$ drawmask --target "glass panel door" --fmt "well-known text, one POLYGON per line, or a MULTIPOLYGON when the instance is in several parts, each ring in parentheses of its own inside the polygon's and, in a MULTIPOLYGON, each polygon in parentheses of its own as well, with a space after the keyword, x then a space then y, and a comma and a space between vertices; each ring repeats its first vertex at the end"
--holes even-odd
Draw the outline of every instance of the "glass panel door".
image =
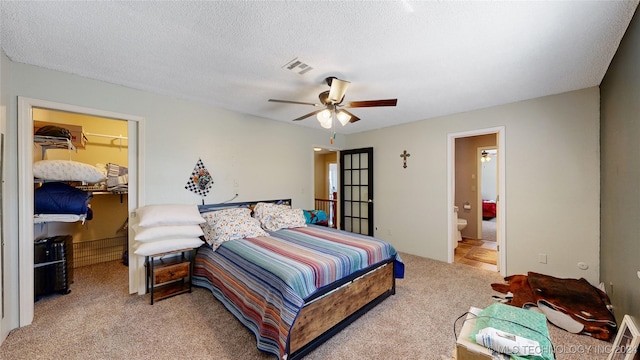
POLYGON ((373 148, 363 148, 361 149, 346 150, 340 152, 340 161, 341 189, 342 199, 340 200, 341 212, 341 229, 348 231, 365 235, 373 236, 373 148))

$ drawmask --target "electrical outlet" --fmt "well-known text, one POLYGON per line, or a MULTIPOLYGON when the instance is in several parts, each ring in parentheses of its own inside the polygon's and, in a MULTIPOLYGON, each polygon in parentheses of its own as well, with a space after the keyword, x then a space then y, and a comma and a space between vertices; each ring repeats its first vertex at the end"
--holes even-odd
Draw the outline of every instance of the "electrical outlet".
POLYGON ((538 257, 538 262, 544 264, 548 263, 547 262, 547 255, 545 254, 539 254, 538 257))

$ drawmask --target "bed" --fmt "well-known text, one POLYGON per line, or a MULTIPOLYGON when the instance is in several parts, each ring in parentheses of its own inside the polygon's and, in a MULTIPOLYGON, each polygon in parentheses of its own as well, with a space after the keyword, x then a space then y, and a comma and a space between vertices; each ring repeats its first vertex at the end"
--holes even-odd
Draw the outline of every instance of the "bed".
POLYGON ((492 200, 484 200, 483 198, 482 203, 482 212, 483 220, 490 220, 496 217, 496 202, 492 200))
MULTIPOLYGON (((222 242, 218 247, 203 245, 197 250, 193 267, 192 285, 207 288, 242 323, 256 335, 258 349, 277 355, 279 359, 296 359, 301 358, 389 296, 395 294, 395 279, 404 277, 404 266, 395 249, 389 244, 379 239, 316 225, 305 225, 298 227, 283 228, 260 235, 222 242)), ((204 205, 199 207, 202 214, 221 209, 248 206, 257 202, 217 205, 204 205)), ((274 200, 268 202, 273 203, 282 201, 274 200)))

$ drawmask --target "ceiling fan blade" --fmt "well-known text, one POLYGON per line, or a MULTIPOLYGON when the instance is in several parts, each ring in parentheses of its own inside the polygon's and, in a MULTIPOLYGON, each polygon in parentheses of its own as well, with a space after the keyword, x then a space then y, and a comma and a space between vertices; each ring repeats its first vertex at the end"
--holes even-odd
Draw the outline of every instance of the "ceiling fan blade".
POLYGON ((332 103, 336 104, 342 102, 346 91, 350 83, 350 82, 338 79, 334 77, 335 78, 331 78, 330 84, 330 88, 328 98, 332 103))
POLYGON ((267 101, 272 102, 282 103, 295 104, 306 105, 317 106, 324 106, 322 105, 308 102, 304 102, 285 100, 270 99, 267 101))
POLYGON ((351 117, 349 121, 351 123, 353 123, 360 120, 360 118, 355 115, 347 110, 341 109, 340 111, 345 113, 349 115, 351 117))
POLYGON ((302 120, 317 114, 326 109, 320 109, 302 116, 298 118, 294 119, 293 120, 293 121, 297 121, 302 120))
POLYGON ((345 107, 350 108, 374 107, 391 106, 396 106, 397 102, 397 99, 385 99, 381 100, 358 101, 356 101, 348 102, 350 103, 345 104, 345 107))

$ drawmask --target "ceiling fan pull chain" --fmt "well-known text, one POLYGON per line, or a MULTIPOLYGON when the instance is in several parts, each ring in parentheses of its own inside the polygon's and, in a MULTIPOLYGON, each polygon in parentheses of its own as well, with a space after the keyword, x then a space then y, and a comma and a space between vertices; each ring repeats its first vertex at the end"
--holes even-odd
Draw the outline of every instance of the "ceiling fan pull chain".
POLYGON ((330 144, 334 145, 334 141, 336 137, 336 133, 335 129, 336 125, 336 119, 335 106, 332 112, 332 120, 331 118, 332 127, 331 125, 332 135, 330 139, 330 144))

